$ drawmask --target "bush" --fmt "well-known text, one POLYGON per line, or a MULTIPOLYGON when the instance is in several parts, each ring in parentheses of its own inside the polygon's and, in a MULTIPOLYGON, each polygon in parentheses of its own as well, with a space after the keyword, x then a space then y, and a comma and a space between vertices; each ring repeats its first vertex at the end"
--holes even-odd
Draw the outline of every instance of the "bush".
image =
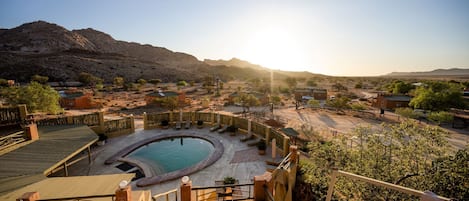
POLYGON ((439 111, 441 112, 431 112, 428 116, 427 118, 431 121, 439 125, 442 123, 448 123, 453 121, 453 115, 451 113, 443 111, 439 111))
POLYGON ((419 111, 415 111, 411 108, 407 108, 408 107, 404 108, 397 108, 395 109, 395 113, 407 118, 418 119, 418 118, 423 116, 423 113, 417 112, 419 111))
POLYGON ((235 178, 228 176, 224 178, 223 183, 224 184, 226 185, 231 184, 235 184, 235 178))

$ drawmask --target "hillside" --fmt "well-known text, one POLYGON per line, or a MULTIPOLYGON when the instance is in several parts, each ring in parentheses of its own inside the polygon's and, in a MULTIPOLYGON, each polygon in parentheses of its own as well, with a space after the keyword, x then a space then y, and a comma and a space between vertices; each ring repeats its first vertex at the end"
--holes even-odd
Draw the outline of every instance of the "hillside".
POLYGON ((121 76, 128 81, 134 81, 141 78, 146 79, 158 78, 164 81, 189 80, 199 81, 208 76, 217 76, 225 80, 236 78, 241 79, 248 79, 257 75, 268 74, 264 69, 252 69, 221 65, 209 65, 186 53, 174 52, 165 48, 116 40, 108 34, 90 28, 70 31, 58 25, 42 21, 27 23, 12 29, 1 29, 0 34, 0 78, 11 79, 22 82, 27 82, 33 74, 47 75, 51 81, 76 81, 80 72, 86 72, 102 78, 107 82, 111 82, 114 77, 121 76))
POLYGON ((451 69, 437 69, 432 71, 422 72, 393 72, 383 76, 390 77, 446 77, 465 78, 469 78, 469 69, 453 68, 451 69))
POLYGON ((250 62, 242 60, 235 58, 233 58, 229 60, 214 60, 206 59, 205 58, 204 63, 214 66, 234 66, 244 68, 249 68, 261 70, 270 70, 266 68, 259 65, 253 64, 250 63, 250 62))

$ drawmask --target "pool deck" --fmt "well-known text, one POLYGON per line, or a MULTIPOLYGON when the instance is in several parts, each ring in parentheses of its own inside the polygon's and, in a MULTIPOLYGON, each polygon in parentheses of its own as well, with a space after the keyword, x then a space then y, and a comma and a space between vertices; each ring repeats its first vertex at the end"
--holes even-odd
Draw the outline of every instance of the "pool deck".
MULTIPOLYGON (((214 186, 216 180, 223 180, 224 177, 230 176, 238 179, 240 184, 247 183, 251 183, 254 176, 263 174, 267 168, 272 168, 272 166, 267 166, 264 160, 272 160, 270 148, 268 146, 267 154, 262 156, 257 154, 257 147, 253 146, 249 147, 246 142, 240 142, 240 138, 245 135, 239 133, 235 136, 230 136, 228 133, 220 134, 216 132, 210 132, 208 127, 201 129, 194 128, 177 130, 171 129, 157 129, 149 130, 137 129, 134 134, 127 135, 109 139, 105 145, 93 148, 92 162, 89 166, 87 161, 82 161, 70 167, 69 172, 70 175, 97 175, 123 173, 125 172, 115 167, 121 163, 117 162, 110 165, 105 165, 105 161, 129 145, 160 135, 188 133, 189 134, 193 133, 197 134, 208 135, 218 138, 224 147, 224 152, 219 160, 207 167, 197 172, 188 175, 192 181, 192 186, 197 187, 214 186)), ((179 187, 181 181, 177 179, 146 187, 137 187, 135 183, 139 180, 131 182, 133 189, 150 189, 153 195, 165 192, 179 187)), ((128 172, 136 169, 134 168, 126 172, 128 172)))

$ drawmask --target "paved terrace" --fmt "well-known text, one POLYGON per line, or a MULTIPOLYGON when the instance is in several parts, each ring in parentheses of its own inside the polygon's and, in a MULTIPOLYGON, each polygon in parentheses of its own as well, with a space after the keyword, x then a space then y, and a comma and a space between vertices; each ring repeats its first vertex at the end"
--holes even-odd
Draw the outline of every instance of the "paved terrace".
MULTIPOLYGON (((268 166, 266 165, 265 160, 272 160, 270 145, 264 156, 258 155, 258 151, 256 146, 249 147, 246 142, 240 142, 240 138, 245 135, 239 133, 235 136, 231 136, 227 133, 220 134, 216 132, 210 132, 207 126, 201 130, 196 128, 176 130, 172 129, 161 129, 145 130, 139 129, 133 134, 109 139, 106 145, 93 149, 93 160, 90 166, 88 166, 88 161, 84 160, 74 165, 69 168, 69 174, 74 175, 95 175, 108 174, 125 173, 121 170, 115 167, 122 162, 117 162, 110 165, 105 165, 105 160, 118 152, 122 149, 136 142, 155 137, 157 135, 180 134, 185 133, 208 134, 217 138, 221 141, 224 147, 224 152, 218 161, 202 170, 192 174, 188 175, 192 181, 193 187, 215 186, 215 180, 223 180, 224 177, 229 176, 236 178, 241 184, 248 183, 252 183, 253 176, 263 174, 268 166)), ((131 183, 133 189, 150 189, 153 195, 168 191, 179 187, 180 183, 180 179, 176 179, 147 187, 136 187, 136 181, 131 183)), ((130 172, 136 170, 136 168, 132 168, 126 172, 130 172)), ((281 157, 278 153, 276 157, 281 157)))
MULTIPOLYGON (((20 178, 33 179, 32 183, 43 178, 33 176, 36 175, 47 175, 58 167, 63 165, 65 162, 86 149, 97 141, 98 137, 91 129, 86 126, 56 126, 52 127, 41 127, 38 129, 39 133, 39 139, 27 145, 0 156, 0 184, 6 181, 11 182, 16 178, 20 178)), ((3 187, 11 188, 11 186, 0 186, 0 192, 4 191, 3 187)))

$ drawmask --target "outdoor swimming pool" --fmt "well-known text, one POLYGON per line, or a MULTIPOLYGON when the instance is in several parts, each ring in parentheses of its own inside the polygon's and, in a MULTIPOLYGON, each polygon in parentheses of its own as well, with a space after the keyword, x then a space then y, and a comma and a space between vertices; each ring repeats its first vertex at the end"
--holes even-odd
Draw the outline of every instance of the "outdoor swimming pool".
POLYGON ((214 163, 223 155, 224 149, 223 145, 219 139, 208 134, 192 133, 182 133, 176 134, 161 134, 135 143, 123 148, 105 161, 105 164, 109 165, 118 162, 128 163, 138 167, 143 173, 145 177, 137 180, 137 186, 142 187, 156 184, 171 180, 178 179, 182 177, 196 172, 214 163))
POLYGON ((129 154, 127 157, 144 162, 150 166, 157 175, 158 175, 182 169, 195 165, 208 157, 214 150, 214 146, 206 140, 200 138, 186 137, 180 137, 176 138, 172 138, 156 141, 141 147, 129 154))

